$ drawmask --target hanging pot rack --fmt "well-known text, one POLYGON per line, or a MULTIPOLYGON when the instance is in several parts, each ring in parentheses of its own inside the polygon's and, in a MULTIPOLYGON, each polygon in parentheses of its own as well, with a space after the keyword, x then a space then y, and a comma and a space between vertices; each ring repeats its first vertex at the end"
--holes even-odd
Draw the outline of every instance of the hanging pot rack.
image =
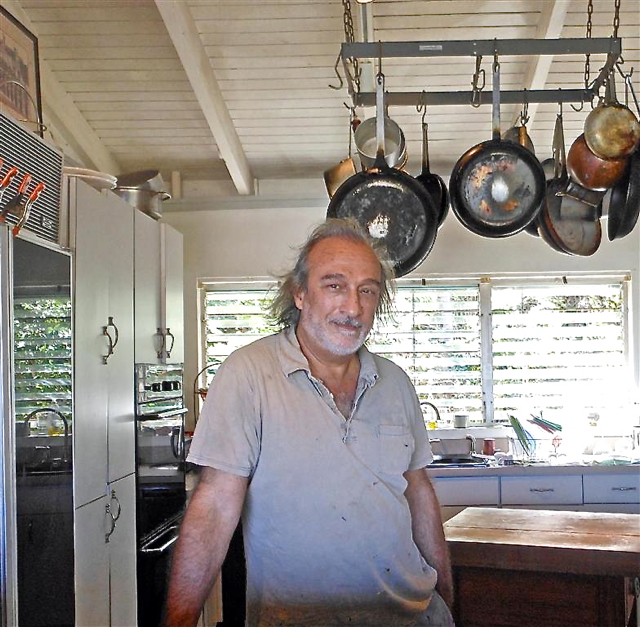
MULTIPOLYGON (((342 60, 348 88, 354 107, 375 107, 376 92, 359 91, 349 69, 349 63, 354 59, 412 58, 427 57, 470 57, 517 56, 571 55, 607 54, 606 61, 593 81, 581 89, 518 90, 502 91, 500 95, 501 102, 508 104, 538 103, 591 102, 606 81, 607 77, 621 59, 622 40, 616 37, 600 38, 484 40, 388 42, 348 42, 342 44, 339 56, 342 60)), ((477 104, 492 104, 492 92, 470 91, 448 92, 385 92, 385 102, 387 106, 452 105, 469 105, 472 100, 477 104)))

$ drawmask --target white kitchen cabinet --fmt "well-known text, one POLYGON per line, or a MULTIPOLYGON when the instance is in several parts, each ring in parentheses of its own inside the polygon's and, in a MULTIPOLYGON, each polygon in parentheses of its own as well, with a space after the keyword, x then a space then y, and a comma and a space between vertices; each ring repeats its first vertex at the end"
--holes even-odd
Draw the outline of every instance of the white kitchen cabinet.
POLYGON ((519 505, 543 506, 550 505, 582 505, 582 475, 567 475, 561 476, 539 475, 535 476, 501 477, 501 502, 502 506, 519 505))
POLYGON ((600 475, 585 475, 583 479, 584 483, 584 504, 590 504, 604 503, 611 504, 635 504, 640 503, 640 472, 627 473, 600 475))
POLYGON ((76 579, 75 602, 75 625, 85 627, 104 627, 109 625, 110 596, 109 591, 109 547, 105 540, 110 527, 107 509, 107 495, 83 505, 75 510, 75 575, 76 579))
POLYGON ((135 498, 134 338, 133 329, 133 208, 116 195, 99 192, 73 178, 69 184, 70 214, 75 220, 74 293, 75 320, 74 337, 75 354, 74 371, 75 412, 73 437, 76 574, 76 625, 136 625, 135 591, 136 585, 135 498), (106 542, 116 509, 121 511, 110 540, 106 542), (120 589, 125 576, 128 593, 120 589))
POLYGON ((182 235, 173 228, 137 211, 135 215, 135 238, 134 242, 135 260, 135 302, 135 363, 182 363, 184 359, 183 318, 183 254, 182 235))
POLYGON ((75 554, 76 589, 75 600, 76 624, 80 627, 133 627, 137 622, 136 583, 135 490, 135 475, 130 475, 108 485, 104 496, 80 507, 76 511, 75 554))
POLYGON ((136 494, 135 475, 129 475, 110 484, 110 504, 111 512, 114 516, 118 516, 112 533, 109 538, 109 557, 111 616, 110 627, 130 627, 137 624, 136 567, 135 557, 137 548, 135 510, 136 512, 136 494), (114 513, 113 507, 118 508, 114 513))
POLYGON ((432 481, 441 506, 477 505, 490 506, 499 506, 499 477, 431 477, 432 481))

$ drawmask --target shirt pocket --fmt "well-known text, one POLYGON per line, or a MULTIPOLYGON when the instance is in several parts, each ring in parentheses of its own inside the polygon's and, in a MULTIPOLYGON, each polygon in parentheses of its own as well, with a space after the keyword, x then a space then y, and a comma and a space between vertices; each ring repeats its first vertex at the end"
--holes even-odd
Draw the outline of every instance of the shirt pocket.
POLYGON ((399 425, 381 424, 378 429, 379 451, 379 462, 380 472, 391 474, 402 474, 408 470, 411 458, 413 454, 415 446, 412 434, 409 428, 404 425, 399 425))

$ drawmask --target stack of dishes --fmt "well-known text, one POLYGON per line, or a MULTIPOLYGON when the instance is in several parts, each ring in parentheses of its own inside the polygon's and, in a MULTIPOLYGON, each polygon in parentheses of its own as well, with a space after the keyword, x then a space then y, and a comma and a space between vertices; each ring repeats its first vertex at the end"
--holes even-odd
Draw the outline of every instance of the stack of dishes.
POLYGON ((115 188, 117 183, 117 179, 115 176, 105 173, 84 168, 64 166, 63 169, 63 176, 78 178, 86 182, 95 189, 99 190, 106 189, 110 190, 115 188))

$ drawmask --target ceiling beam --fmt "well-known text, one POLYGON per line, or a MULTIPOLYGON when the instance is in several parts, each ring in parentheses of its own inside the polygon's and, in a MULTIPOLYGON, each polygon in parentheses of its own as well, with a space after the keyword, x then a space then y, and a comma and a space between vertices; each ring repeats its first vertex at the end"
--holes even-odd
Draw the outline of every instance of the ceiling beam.
MULTIPOLYGON (((570 0, 554 0, 542 3, 542 8, 536 34, 536 39, 560 39, 565 22, 570 0)), ((529 90, 539 90, 544 89, 554 57, 553 55, 539 55, 529 63, 523 84, 523 88, 529 90)), ((532 128, 535 116, 539 105, 534 103, 528 105, 528 127, 532 128)), ((518 106, 513 113, 513 117, 517 120, 521 110, 518 106)))
MULTIPOLYGON (((61 140, 71 147, 77 156, 81 158, 86 166, 115 175, 120 173, 120 166, 82 114, 71 97, 62 86, 46 62, 41 57, 39 65, 41 84, 43 114, 45 125, 48 118, 62 136, 61 140)), ((37 30, 18 0, 3 0, 3 6, 29 30, 38 37, 37 30)))
POLYGON ((254 193, 254 183, 248 161, 211 66, 210 61, 203 46, 195 23, 186 2, 168 2, 164 0, 155 0, 156 5, 168 31, 203 113, 217 144, 220 155, 224 161, 231 177, 239 194, 249 195, 254 193))

